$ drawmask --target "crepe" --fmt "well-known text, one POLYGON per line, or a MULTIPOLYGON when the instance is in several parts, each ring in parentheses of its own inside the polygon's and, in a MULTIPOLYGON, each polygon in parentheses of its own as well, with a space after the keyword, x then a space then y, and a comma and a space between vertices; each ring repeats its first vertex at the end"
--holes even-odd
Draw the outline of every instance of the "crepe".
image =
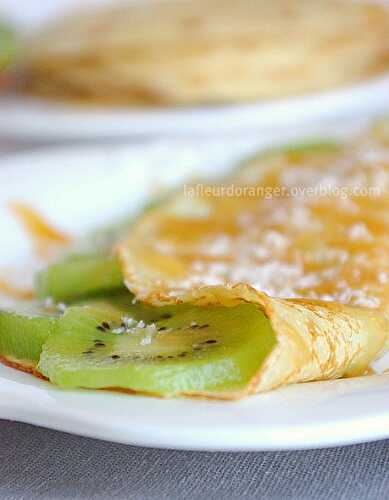
POLYGON ((89 11, 79 11, 50 26, 28 43, 25 68, 31 90, 42 95, 103 104, 154 105, 178 105, 250 101, 312 92, 361 81, 386 71, 389 65, 389 11, 385 6, 370 2, 351 2, 344 0, 242 0, 238 2, 231 0, 179 0, 122 3, 89 11))
POLYGON ((247 162, 233 175, 218 185, 199 184, 185 187, 184 191, 145 215, 133 226, 127 239, 119 245, 118 252, 128 288, 141 300, 156 305, 187 303, 202 305, 220 304, 230 306, 243 302, 256 303, 270 320, 278 343, 257 375, 252 391, 266 390, 286 383, 334 378, 365 373, 370 365, 387 347, 389 330, 387 316, 389 312, 389 194, 389 151, 388 130, 386 125, 353 143, 338 147, 330 144, 292 148, 260 155, 247 162))

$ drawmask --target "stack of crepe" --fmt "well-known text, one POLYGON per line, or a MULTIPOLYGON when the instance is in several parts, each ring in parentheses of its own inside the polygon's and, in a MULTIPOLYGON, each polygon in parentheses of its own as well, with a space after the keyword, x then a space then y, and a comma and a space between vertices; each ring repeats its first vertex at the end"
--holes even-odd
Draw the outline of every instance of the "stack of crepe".
POLYGON ((49 27, 28 44, 26 67, 31 90, 42 95, 103 104, 148 105, 182 105, 206 103, 238 102, 301 94, 358 82, 387 71, 389 64, 389 11, 384 5, 371 2, 352 2, 344 0, 211 0, 183 0, 153 1, 149 0, 105 7, 98 10, 78 12, 49 27))
POLYGON ((369 373, 372 364, 388 347, 389 323, 389 127, 385 124, 376 127, 369 135, 343 147, 327 142, 269 152, 246 161, 232 176, 217 184, 193 184, 141 217, 132 228, 129 237, 117 247, 127 286, 139 300, 156 305, 190 303, 203 306, 220 305, 228 307, 243 303, 254 303, 269 319, 277 341, 270 354, 242 393, 222 395, 233 398, 294 382, 328 379, 369 373))

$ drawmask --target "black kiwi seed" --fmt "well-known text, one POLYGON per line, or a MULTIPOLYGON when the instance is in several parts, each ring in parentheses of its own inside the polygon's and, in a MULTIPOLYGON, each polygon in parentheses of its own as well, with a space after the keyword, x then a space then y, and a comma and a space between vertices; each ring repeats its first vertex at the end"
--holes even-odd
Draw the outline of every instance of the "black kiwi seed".
POLYGON ((105 330, 105 328, 103 326, 99 325, 95 328, 98 330, 104 332, 105 330))
POLYGON ((159 331, 163 331, 167 329, 167 327, 165 326, 163 326, 158 329, 159 331))
POLYGON ((193 350, 197 351, 202 349, 200 348, 202 347, 195 345, 197 346, 193 346, 193 350))
POLYGON ((211 339, 207 340, 203 343, 208 344, 213 344, 217 343, 217 340, 211 339))
POLYGON ((161 319, 169 319, 173 316, 169 313, 165 313, 161 315, 160 318, 161 319))
POLYGON ((206 328, 210 326, 209 324, 204 324, 198 327, 201 329, 206 328))
POLYGON ((97 347, 101 347, 99 346, 104 347, 105 347, 105 344, 102 342, 95 342, 95 346, 97 347))
POLYGON ((114 359, 120 359, 120 356, 118 355, 112 355, 111 358, 114 359))
POLYGON ((107 321, 103 321, 102 324, 103 328, 106 329, 110 329, 110 326, 108 322, 107 321))
POLYGON ((187 353, 185 352, 180 353, 178 356, 181 357, 186 357, 187 353))
POLYGON ((82 354, 86 355, 91 354, 94 352, 90 350, 88 351, 84 351, 82 354))

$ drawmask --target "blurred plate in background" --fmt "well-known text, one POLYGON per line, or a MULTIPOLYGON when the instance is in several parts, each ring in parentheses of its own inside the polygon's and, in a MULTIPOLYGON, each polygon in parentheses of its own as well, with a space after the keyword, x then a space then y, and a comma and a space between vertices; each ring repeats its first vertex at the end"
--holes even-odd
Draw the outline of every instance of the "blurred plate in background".
POLYGON ((29 97, 11 96, 0 97, 0 135, 10 137, 43 141, 73 139, 123 138, 153 136, 214 136, 225 134, 267 133, 277 129, 284 131, 304 125, 315 125, 334 122, 349 118, 372 117, 378 114, 389 113, 389 75, 374 79, 362 84, 342 88, 334 91, 286 99, 241 105, 187 108, 148 109, 75 107, 29 97))

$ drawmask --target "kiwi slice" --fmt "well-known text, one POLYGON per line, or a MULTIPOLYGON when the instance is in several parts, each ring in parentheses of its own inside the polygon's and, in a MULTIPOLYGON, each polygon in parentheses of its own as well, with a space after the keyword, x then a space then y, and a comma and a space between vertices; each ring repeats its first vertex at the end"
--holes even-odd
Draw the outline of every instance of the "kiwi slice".
MULTIPOLYGON (((13 310, 0 308, 0 360, 25 371, 34 371, 39 360, 42 349, 44 343, 57 326, 59 319, 66 308, 65 304, 56 304, 49 301, 47 303, 31 302, 17 303, 13 310)), ((106 310, 112 308, 117 314, 120 310, 124 314, 131 312, 131 316, 139 320, 143 318, 147 321, 151 321, 155 318, 159 317, 156 308, 141 304, 134 304, 133 297, 129 292, 105 297, 87 298, 76 303, 82 305, 88 305, 98 308, 103 306, 106 310)))
POLYGON ((122 274, 118 260, 114 256, 94 255, 72 255, 50 266, 46 269, 38 273, 35 278, 35 288, 39 298, 51 297, 54 301, 70 301, 81 297, 118 290, 125 290, 122 274))
MULTIPOLYGON (((56 304, 50 300, 45 302, 18 302, 13 309, 0 308, 0 360, 26 371, 34 371, 39 360, 43 344, 56 328, 59 320, 66 308, 66 304, 60 303, 56 304)), ((133 303, 133 295, 125 293, 103 298, 89 298, 79 301, 80 305, 90 305, 96 307, 103 305, 107 308, 111 307, 116 311, 124 312, 134 310, 133 316, 149 318, 151 321, 154 316, 151 312, 154 308, 133 303)))
POLYGON ((145 303, 138 302, 134 299, 134 295, 127 291, 115 294, 111 294, 108 296, 103 296, 87 297, 76 302, 72 306, 88 306, 97 309, 101 309, 105 312, 111 312, 112 314, 119 315, 122 317, 129 317, 137 321, 142 321, 146 323, 150 323, 155 322, 161 319, 170 317, 177 311, 178 306, 180 310, 185 310, 189 307, 185 305, 175 306, 171 306, 155 307, 145 303))
POLYGON ((56 327, 61 313, 59 308, 53 307, 47 307, 37 304, 19 304, 17 310, 12 311, 6 310, 0 310, 0 359, 21 369, 28 371, 33 371, 39 360, 43 344, 56 327))
POLYGON ((62 255, 60 259, 40 272, 35 277, 35 288, 38 298, 43 299, 49 297, 56 301, 72 301, 89 295, 104 294, 125 289, 118 260, 112 254, 113 245, 129 230, 132 219, 128 216, 123 218, 116 223, 107 225, 91 231, 84 236, 78 239, 66 253, 62 255))
POLYGON ((244 391, 275 344, 275 336, 268 320, 254 304, 244 304, 233 307, 215 307, 175 306, 156 308, 142 306, 138 313, 145 318, 148 314, 148 321, 138 319, 136 307, 123 316, 123 309, 111 303, 69 308, 59 323, 55 334, 50 336, 44 345, 38 369, 54 383, 65 388, 117 388, 163 396, 199 394, 227 397, 244 391))
MULTIPOLYGON (((73 301, 87 296, 102 295, 113 292, 118 292, 126 290, 123 278, 118 260, 112 254, 112 249, 115 243, 127 233, 133 221, 133 217, 126 216, 114 224, 110 224, 91 231, 83 237, 78 239, 69 251, 56 262, 37 274, 35 278, 35 289, 39 298, 43 299, 49 297, 56 301, 73 301)), ((149 211, 157 207, 168 194, 164 194, 163 197, 153 199, 143 207, 142 212, 149 211)))

